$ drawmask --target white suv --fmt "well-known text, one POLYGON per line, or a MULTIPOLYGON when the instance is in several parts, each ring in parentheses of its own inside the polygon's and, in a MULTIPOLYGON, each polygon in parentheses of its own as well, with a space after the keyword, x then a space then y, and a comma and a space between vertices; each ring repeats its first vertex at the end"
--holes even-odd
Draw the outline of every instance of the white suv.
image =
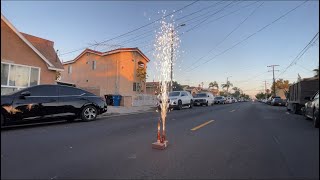
POLYGON ((203 92, 204 93, 200 93, 196 94, 194 98, 193 97, 193 101, 194 105, 204 105, 208 106, 209 105, 213 105, 214 103, 214 97, 211 93, 203 92))
MULTIPOLYGON (((189 92, 185 91, 173 91, 169 93, 169 101, 168 99, 169 104, 169 108, 172 109, 174 108, 177 109, 181 110, 183 107, 184 106, 189 106, 187 107, 192 108, 193 104, 193 100, 192 96, 189 92)), ((161 101, 160 99, 158 106, 159 109, 160 107, 161 101)))

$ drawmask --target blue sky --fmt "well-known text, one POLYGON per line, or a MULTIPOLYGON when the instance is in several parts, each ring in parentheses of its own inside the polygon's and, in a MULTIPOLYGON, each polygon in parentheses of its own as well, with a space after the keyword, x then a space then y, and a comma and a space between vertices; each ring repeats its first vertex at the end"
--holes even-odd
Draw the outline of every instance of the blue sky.
MULTIPOLYGON (((185 32, 181 37, 180 53, 174 69, 176 80, 183 84, 197 85, 204 81, 205 88, 211 81, 216 81, 220 84, 225 82, 227 76, 233 76, 228 79, 236 86, 239 87, 252 96, 263 89, 265 79, 270 86, 272 82, 272 73, 266 71, 271 70, 266 65, 278 64, 276 76, 289 64, 308 43, 319 30, 319 1, 309 1, 294 11, 234 48, 204 64, 202 63, 229 48, 244 38, 255 32, 302 2, 303 1, 267 1, 257 8, 261 2, 251 4, 255 1, 245 1, 232 4, 211 17, 197 28, 189 32, 186 32, 200 21, 196 19, 186 22, 186 26, 179 29, 180 33, 185 32), (252 12, 257 7, 256 11, 248 19, 221 44, 216 47, 219 42, 252 12), (241 9, 235 13, 215 21, 213 20, 237 9, 241 9), (185 70, 193 64, 200 66, 191 72, 185 70), (207 54, 213 47, 217 48, 211 53, 207 54), (206 54, 206 58, 198 59, 206 54)), ((62 54, 77 49, 86 47, 93 43, 109 39, 122 34, 160 18, 162 9, 169 13, 193 2, 191 1, 157 1, 153 2, 143 1, 122 1, 118 2, 112 1, 49 1, 45 2, 35 1, 1 1, 1 12, 19 31, 55 41, 55 47, 62 54)), ((149 81, 156 80, 152 51, 155 35, 151 30, 158 30, 159 24, 155 23, 128 36, 109 42, 108 46, 100 46, 95 49, 105 51, 116 47, 111 44, 119 44, 125 47, 139 47, 151 60, 148 66, 149 81), (122 44, 127 40, 149 31, 149 34, 143 35, 134 42, 122 44)), ((290 67, 280 78, 287 79, 291 82, 296 81, 298 72, 302 78, 313 76, 312 70, 319 65, 319 41, 317 41, 294 66, 290 67)), ((200 1, 174 14, 175 19, 179 18, 201 9, 212 5, 212 7, 177 21, 179 23, 202 14, 216 12, 232 1, 224 1, 214 6, 219 1, 200 1)), ((82 51, 60 56, 63 61, 71 60, 82 51)))

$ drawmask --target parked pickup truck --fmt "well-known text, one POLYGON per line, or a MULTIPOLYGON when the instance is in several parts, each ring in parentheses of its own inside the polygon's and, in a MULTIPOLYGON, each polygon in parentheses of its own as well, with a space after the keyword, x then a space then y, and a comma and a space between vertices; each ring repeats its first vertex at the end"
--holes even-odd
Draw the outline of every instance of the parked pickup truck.
POLYGON ((302 80, 301 81, 291 85, 289 88, 289 92, 287 94, 287 110, 289 111, 293 111, 293 113, 298 114, 302 113, 301 112, 301 108, 304 107, 305 103, 309 100, 306 100, 306 97, 312 97, 319 89, 319 79, 317 78, 306 78, 302 80))

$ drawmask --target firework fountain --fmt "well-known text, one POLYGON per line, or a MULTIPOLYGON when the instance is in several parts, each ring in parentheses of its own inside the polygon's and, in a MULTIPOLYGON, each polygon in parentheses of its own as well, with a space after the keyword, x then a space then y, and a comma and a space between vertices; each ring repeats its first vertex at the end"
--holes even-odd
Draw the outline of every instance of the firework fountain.
POLYGON ((170 22, 166 22, 166 19, 164 18, 160 21, 161 25, 160 29, 156 34, 156 41, 154 45, 155 49, 154 56, 156 60, 156 66, 157 74, 160 86, 160 107, 161 109, 158 124, 157 138, 157 142, 153 143, 151 147, 158 149, 162 149, 166 148, 168 144, 168 140, 166 138, 166 118, 169 106, 169 99, 168 95, 169 91, 169 87, 172 86, 171 81, 171 76, 172 67, 174 64, 176 57, 176 51, 179 46, 179 38, 177 33, 174 29, 175 25, 173 18, 173 16, 171 16, 170 22))

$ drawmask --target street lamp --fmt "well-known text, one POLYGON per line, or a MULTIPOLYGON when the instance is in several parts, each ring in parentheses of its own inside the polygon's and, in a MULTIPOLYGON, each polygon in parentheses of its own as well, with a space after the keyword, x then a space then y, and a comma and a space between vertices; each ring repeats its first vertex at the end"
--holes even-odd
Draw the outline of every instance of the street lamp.
MULTIPOLYGON (((173 90, 173 53, 174 49, 173 48, 174 38, 173 34, 174 36, 174 28, 172 28, 171 33, 171 37, 172 41, 171 42, 171 59, 170 66, 171 64, 170 77, 170 92, 174 91, 173 90)), ((183 24, 179 24, 177 27, 177 28, 182 27, 186 25, 184 22, 183 24)))

